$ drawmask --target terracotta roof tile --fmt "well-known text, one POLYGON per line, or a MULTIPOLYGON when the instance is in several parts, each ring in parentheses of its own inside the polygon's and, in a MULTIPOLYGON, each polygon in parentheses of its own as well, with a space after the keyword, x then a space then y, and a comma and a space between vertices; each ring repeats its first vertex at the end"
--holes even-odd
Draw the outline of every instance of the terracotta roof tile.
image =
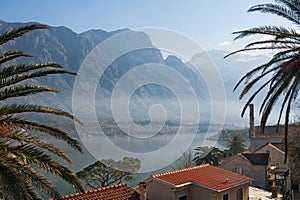
POLYGON ((69 200, 139 200, 139 194, 136 192, 130 187, 125 184, 120 184, 116 185, 110 186, 87 191, 84 193, 78 193, 67 195, 62 197, 62 199, 69 200))
POLYGON ((189 183, 199 185, 216 191, 220 191, 228 189, 232 187, 238 186, 251 181, 252 179, 248 177, 238 174, 214 166, 208 165, 201 165, 196 167, 173 171, 160 174, 152 175, 153 179, 158 179, 164 182, 167 182, 175 186, 180 186, 180 185, 189 183))

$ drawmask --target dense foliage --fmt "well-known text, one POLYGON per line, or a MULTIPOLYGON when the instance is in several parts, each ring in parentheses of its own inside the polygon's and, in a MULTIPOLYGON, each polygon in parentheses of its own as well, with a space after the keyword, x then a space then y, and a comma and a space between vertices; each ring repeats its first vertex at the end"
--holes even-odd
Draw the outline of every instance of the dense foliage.
POLYGON ((194 163, 195 161, 196 165, 209 164, 216 166, 219 166, 221 160, 224 156, 224 152, 221 150, 215 147, 210 147, 204 146, 202 147, 198 147, 195 149, 196 153, 195 151, 194 163))
POLYGON ((136 180, 132 174, 132 173, 136 172, 140 169, 141 165, 141 161, 137 158, 125 157, 121 160, 117 161, 110 159, 105 160, 105 159, 98 161, 86 167, 80 171, 75 174, 82 180, 84 185, 85 185, 86 189, 94 189, 111 185, 115 184, 119 184, 123 182, 128 182, 136 180))
POLYGON ((246 148, 245 141, 241 135, 235 135, 231 138, 232 139, 228 141, 227 146, 229 154, 234 155, 235 155, 242 152, 246 150, 246 148))

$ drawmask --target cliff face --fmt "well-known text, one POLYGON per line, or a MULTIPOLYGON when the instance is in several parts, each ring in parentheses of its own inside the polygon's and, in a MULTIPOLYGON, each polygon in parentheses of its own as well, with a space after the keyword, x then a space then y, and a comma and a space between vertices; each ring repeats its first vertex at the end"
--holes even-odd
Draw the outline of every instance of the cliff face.
MULTIPOLYGON (((211 93, 216 91, 208 91, 207 80, 212 77, 203 77, 192 69, 188 63, 175 56, 168 56, 164 58, 159 50, 154 47, 150 49, 143 49, 131 52, 121 56, 113 62, 101 77, 97 80, 98 84, 95 94, 96 107, 98 118, 112 118, 110 97, 118 81, 128 72, 137 66, 149 63, 153 63, 158 66, 156 76, 160 76, 161 79, 167 78, 185 95, 187 91, 176 78, 169 74, 160 75, 159 65, 163 65, 171 67, 184 77, 192 87, 202 105, 202 114, 201 119, 204 121, 210 121, 210 101, 211 93)), ((99 44, 108 38, 125 31, 131 30, 125 29, 108 32, 101 30, 91 30, 78 34, 65 27, 50 27, 50 30, 39 30, 33 31, 23 37, 4 45, 0 47, 0 52, 11 50, 21 50, 34 56, 34 58, 28 58, 20 59, 16 62, 32 62, 36 63, 51 62, 55 62, 60 64, 70 71, 77 72, 86 56, 99 44)), ((217 50, 211 50, 206 52, 214 63, 213 66, 206 66, 207 60, 207 56, 203 56, 199 55, 198 60, 206 67, 216 67, 224 81, 227 108, 226 123, 238 123, 249 124, 239 117, 243 102, 238 101, 239 90, 234 94, 232 90, 235 84, 243 74, 253 67, 265 61, 267 57, 262 55, 260 56, 238 55, 223 59, 228 52, 217 50)), ((149 120, 149 108, 155 104, 161 104, 166 107, 171 120, 180 120, 180 104, 175 93, 174 95, 170 89, 154 83, 145 85, 137 89, 133 94, 129 104, 131 113, 134 119, 149 120)), ((60 89, 60 94, 43 94, 32 97, 27 97, 25 100, 30 103, 37 103, 52 106, 71 111, 72 109, 72 98, 75 76, 55 76, 57 75, 35 80, 34 81, 60 89)), ((150 38, 146 34, 139 32, 131 31, 130 36, 133 41, 142 42, 152 46, 150 38)), ((0 34, 13 28, 22 26, 29 23, 11 23, 0 21, 0 34)), ((93 81, 88 79, 81 89, 82 93, 82 102, 85 101, 86 92, 94 89, 91 83, 93 81)), ((147 78, 148 73, 139 74, 141 79, 147 78)), ((194 111, 195 106, 190 103, 190 112, 194 111)), ((129 75, 129 80, 136 81, 137 78, 129 75)), ((97 74, 97 71, 91 71, 90 74, 97 74)), ((23 97, 16 101, 24 101, 23 97)), ((225 105, 224 99, 223 102, 217 102, 225 105)), ((187 97, 185 100, 189 101, 187 97)))
MULTIPOLYGON (((0 50, 2 52, 9 50, 20 50, 25 52, 34 56, 33 58, 23 58, 18 60, 17 63, 26 62, 42 63, 47 62, 55 62, 63 65, 66 69, 74 72, 78 71, 82 62, 91 51, 95 47, 104 40, 114 35, 123 31, 130 31, 126 29, 109 32, 98 30, 92 30, 78 34, 65 27, 50 27, 50 30, 35 30, 16 40, 10 42, 2 46, 0 50)), ((126 73, 135 67, 148 63, 153 63, 157 65, 166 65, 171 67, 184 76, 192 84, 199 99, 205 99, 207 91, 202 78, 183 62, 175 56, 170 56, 164 59, 160 51, 153 47, 153 49, 143 49, 131 52, 121 56, 111 64, 102 77, 99 77, 99 84, 95 94, 97 114, 99 118, 112 118, 110 102, 109 100, 116 84, 126 73)), ((150 106, 160 102, 171 108, 169 113, 174 119, 179 119, 180 113, 179 104, 174 95, 169 89, 155 83, 148 84, 136 89, 135 93, 132 95, 131 110, 134 118, 149 119, 148 112, 150 106), (175 105, 176 109, 169 105, 175 105)), ((38 103, 56 107, 70 111, 72 108, 72 95, 75 76, 68 76, 64 75, 60 76, 56 75, 33 80, 42 84, 46 84, 59 89, 60 94, 42 94, 31 97, 25 99, 29 103, 38 103)), ((0 33, 22 26, 30 23, 8 23, 0 20, 0 33)), ((148 36, 144 33, 132 31, 131 36, 134 40, 145 43, 151 46, 151 42, 148 36)), ((87 91, 93 90, 91 82, 88 78, 83 88, 81 88, 83 100, 87 91)), ((139 75, 141 79, 148 77, 147 73, 139 75)), ((178 80, 172 77, 167 77, 178 84, 178 80)), ((15 101, 24 101, 25 98, 20 98, 15 101)), ((185 88, 179 88, 183 93, 185 92, 185 88)), ((130 77, 134 82, 136 77, 130 77)))

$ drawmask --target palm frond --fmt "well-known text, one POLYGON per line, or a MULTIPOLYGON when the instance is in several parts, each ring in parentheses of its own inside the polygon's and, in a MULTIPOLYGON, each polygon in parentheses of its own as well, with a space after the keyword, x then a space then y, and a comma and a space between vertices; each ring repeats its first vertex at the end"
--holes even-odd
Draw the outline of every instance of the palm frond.
POLYGON ((245 82, 246 85, 250 79, 257 73, 260 71, 262 71, 263 74, 265 70, 271 66, 272 66, 273 62, 271 61, 267 63, 257 67, 252 70, 248 72, 238 81, 233 90, 234 91, 239 87, 242 82, 245 82))
POLYGON ((270 79, 267 81, 259 88, 249 97, 247 102, 245 104, 241 113, 241 117, 244 117, 244 115, 249 106, 257 95, 273 80, 271 79, 270 79))
POLYGON ((263 108, 265 108, 265 105, 266 103, 272 96, 273 95, 277 93, 276 91, 279 90, 278 92, 281 93, 278 95, 281 95, 283 90, 285 90, 286 89, 293 78, 294 77, 294 73, 291 72, 293 71, 289 71, 289 74, 285 73, 284 76, 282 76, 283 74, 282 70, 280 70, 272 77, 272 81, 270 83, 270 87, 268 92, 266 95, 266 97, 261 104, 260 113, 261 113, 263 108))
POLYGON ((266 4, 264 4, 256 5, 250 8, 248 11, 249 12, 259 11, 263 13, 269 13, 285 18, 290 21, 294 23, 299 25, 300 19, 298 14, 287 8, 280 5, 268 3, 266 4))
MULTIPOLYGON (((53 198, 59 199, 60 197, 59 191, 58 190, 52 182, 50 181, 43 175, 34 169, 31 165, 24 163, 20 163, 18 167, 18 171, 19 169, 25 176, 25 178, 27 178, 31 184, 40 189, 49 195, 55 197, 53 198)), ((36 191, 33 192, 36 193, 36 191)))
POLYGON ((54 145, 52 144, 47 143, 39 139, 32 136, 26 132, 25 131, 21 131, 13 134, 11 134, 6 138, 9 138, 20 143, 21 144, 25 143, 27 144, 31 144, 41 149, 42 149, 46 150, 55 155, 65 160, 70 164, 73 164, 70 158, 62 151, 54 145))
MULTIPOLYGON (((10 64, 16 59, 22 57, 32 57, 20 51, 10 51, 0 55, 0 93, 0 179, 0 194, 6 199, 18 200, 37 199, 41 199, 39 191, 43 192, 57 199, 61 198, 59 192, 55 185, 36 169, 44 170, 58 176, 74 186, 78 190, 83 192, 84 190, 79 180, 73 172, 67 167, 61 163, 59 159, 72 163, 69 157, 61 150, 53 145, 41 140, 40 135, 45 136, 43 134, 62 140, 75 149, 81 151, 80 145, 78 141, 70 136, 64 131, 54 126, 37 122, 25 117, 27 113, 38 113, 64 117, 81 123, 75 116, 65 111, 41 105, 29 104, 8 104, 9 100, 14 98, 32 95, 43 92, 57 92, 59 91, 48 86, 29 84, 33 79, 50 75, 61 74, 77 75, 67 70, 63 70, 61 65, 54 63, 30 64, 10 64)), ((17 28, 0 35, 0 45, 17 38, 32 30, 43 29, 47 29, 47 25, 37 24, 33 24, 17 28)))
POLYGON ((38 105, 30 104, 22 104, 24 105, 18 104, 10 104, 6 105, 0 106, 0 115, 8 115, 20 113, 25 113, 32 112, 39 113, 43 113, 61 116, 66 117, 73 120, 78 121, 76 122, 81 123, 78 118, 77 118, 73 115, 65 111, 58 109, 57 109, 50 107, 38 105))
POLYGON ((248 36, 259 35, 266 35, 275 37, 277 39, 282 39, 286 38, 293 39, 299 41, 300 41, 299 33, 298 35, 295 29, 288 29, 284 27, 280 26, 260 26, 262 27, 258 27, 240 31, 233 32, 233 34, 237 34, 239 35, 235 37, 234 40, 240 39, 248 36))
MULTIPOLYGON (((271 39, 254 41, 248 44, 243 48, 235 51, 225 56, 226 57, 239 53, 244 52, 260 50, 276 50, 273 56, 268 62, 253 69, 244 75, 239 81, 234 88, 235 91, 244 82, 245 84, 241 93, 240 98, 244 98, 246 93, 247 95, 253 86, 259 86, 259 88, 254 91, 246 103, 242 111, 242 116, 243 116, 247 107, 264 88, 269 87, 263 100, 260 105, 261 125, 264 131, 269 116, 279 99, 283 99, 280 108, 279 115, 277 121, 277 126, 280 123, 282 116, 285 110, 285 148, 286 154, 285 161, 287 157, 287 142, 289 117, 292 104, 298 96, 300 88, 299 84, 300 72, 300 36, 295 29, 282 27, 283 26, 260 26, 240 31, 234 32, 237 35, 235 39, 240 39, 246 37, 255 35, 266 36, 270 36, 271 39), (262 73, 255 77, 258 72, 262 73), (274 74, 270 74, 269 72, 274 72, 274 74)), ((252 7, 248 10, 250 12, 259 11, 259 12, 272 14, 281 17, 298 25, 300 25, 300 2, 296 0, 275 0, 275 3, 260 4, 252 7)))
POLYGON ((259 50, 267 50, 282 49, 286 49, 286 47, 279 48, 275 48, 271 46, 269 47, 256 47, 250 48, 240 49, 230 53, 223 57, 226 58, 235 54, 245 52, 259 50))
POLYGON ((41 69, 44 69, 48 67, 60 69, 62 68, 62 66, 58 64, 54 63, 44 63, 40 64, 21 64, 11 65, 4 67, 0 69, 0 78, 6 78, 11 76, 15 76, 16 74, 20 74, 24 73, 41 69))
POLYGON ((296 45, 300 45, 300 41, 290 40, 284 39, 286 40, 271 39, 269 40, 264 40, 253 42, 248 44, 243 48, 247 49, 250 48, 254 46, 258 46, 267 45, 262 47, 268 48, 266 47, 268 47, 273 50, 284 49, 291 49, 299 47, 296 45))
POLYGON ((2 153, 0 159, 0 179, 1 183, 0 190, 5 199, 14 199, 19 200, 34 199, 42 199, 34 190, 34 188, 28 184, 28 181, 26 181, 24 175, 22 175, 18 169, 19 162, 12 158, 7 157, 7 156, 2 153))
POLYGON ((275 2, 279 4, 283 4, 287 6, 294 14, 295 15, 300 19, 300 4, 298 0, 275 0, 275 2))
POLYGON ((13 40, 19 37, 24 35, 24 34, 34 30, 43 29, 48 29, 48 26, 41 24, 31 24, 33 25, 29 25, 17 28, 10 31, 4 33, 0 35, 0 45, 1 45, 11 40, 13 40))
POLYGON ((66 142, 72 147, 81 152, 82 151, 79 143, 78 140, 74 139, 67 134, 67 133, 60 129, 49 125, 43 124, 30 120, 23 119, 19 117, 8 117, 3 123, 6 125, 11 125, 13 126, 22 128, 29 131, 31 130, 40 132, 48 134, 58 139, 62 140, 66 142))
POLYGON ((0 88, 1 88, 15 84, 25 80, 29 80, 33 78, 41 77, 46 76, 53 74, 65 74, 76 75, 75 73, 65 70, 43 70, 41 71, 37 71, 33 73, 21 74, 16 74, 13 76, 6 78, 1 78, 1 74, 0 77, 0 88))
POLYGON ((44 92, 52 92, 56 93, 59 91, 55 89, 50 87, 37 85, 15 85, 14 87, 10 87, 0 90, 0 101, 3 100, 5 100, 11 98, 25 96, 31 95, 44 92))
POLYGON ((21 57, 32 57, 31 55, 23 53, 24 52, 18 51, 9 51, 7 52, 6 52, 2 55, 0 55, 0 64, 2 64, 8 61, 21 57))
POLYGON ((244 87, 241 93, 239 98, 242 99, 256 83, 265 77, 269 74, 275 71, 277 71, 278 68, 276 67, 277 68, 273 68, 265 72, 264 72, 249 82, 250 78, 251 77, 247 77, 247 80, 245 82, 246 85, 244 87))

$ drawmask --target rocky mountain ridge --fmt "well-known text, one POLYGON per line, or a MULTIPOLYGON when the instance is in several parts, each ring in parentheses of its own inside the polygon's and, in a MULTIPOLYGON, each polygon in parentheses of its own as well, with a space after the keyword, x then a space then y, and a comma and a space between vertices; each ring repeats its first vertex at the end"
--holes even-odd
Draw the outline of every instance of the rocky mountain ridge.
MULTIPOLYGON (((106 39, 124 31, 131 31, 128 29, 122 29, 110 32, 99 30, 91 30, 78 34, 67 28, 62 26, 60 27, 50 27, 49 30, 37 30, 30 33, 19 39, 10 42, 0 47, 1 52, 8 50, 21 50, 34 56, 33 59, 24 58, 18 60, 18 62, 33 62, 37 63, 50 62, 55 62, 60 64, 70 71, 77 72, 86 56, 100 43, 106 39)), ((133 52, 122 56, 111 64, 99 81, 95 96, 96 101, 100 100, 97 107, 97 114, 99 118, 110 118, 112 117, 108 101, 118 80, 126 73, 136 66, 142 65, 148 63, 154 63, 158 65, 165 65, 170 66, 185 77, 191 83, 199 101, 206 101, 209 97, 207 86, 205 84, 205 79, 210 77, 202 77, 191 69, 188 64, 175 56, 171 55, 164 59, 161 52, 153 46, 153 49, 145 49, 133 52)), ((206 52, 210 57, 215 65, 210 67, 217 67, 223 79, 227 97, 226 102, 232 104, 239 104, 238 108, 242 107, 237 97, 232 91, 233 86, 241 75, 241 73, 256 65, 266 58, 265 56, 255 57, 252 61, 245 55, 237 56, 224 60, 223 58, 228 52, 217 50, 211 50, 206 52), (243 62, 243 58, 248 58, 247 62, 243 62)), ((179 119, 180 114, 179 103, 173 93, 169 90, 156 84, 149 84, 137 89, 133 96, 134 103, 130 103, 133 114, 133 118, 148 118, 148 110, 152 104, 160 103, 159 98, 167 100, 161 103, 167 107, 176 106, 175 111, 170 112, 174 119, 179 119)), ((42 94, 25 99, 29 102, 39 103, 57 107, 66 110, 72 111, 72 94, 75 77, 63 75, 61 76, 50 76, 37 81, 43 84, 47 84, 60 90, 60 94, 42 94)), ((0 21, 0 33, 29 23, 11 23, 0 21)), ((151 45, 151 41, 147 35, 139 32, 132 31, 132 37, 137 37, 142 41, 151 45)), ((87 82, 82 92, 84 98, 85 90, 90 90, 90 84, 87 82)), ((239 118, 236 111, 229 119, 239 118)), ((205 117, 209 118, 209 114, 205 117)))

